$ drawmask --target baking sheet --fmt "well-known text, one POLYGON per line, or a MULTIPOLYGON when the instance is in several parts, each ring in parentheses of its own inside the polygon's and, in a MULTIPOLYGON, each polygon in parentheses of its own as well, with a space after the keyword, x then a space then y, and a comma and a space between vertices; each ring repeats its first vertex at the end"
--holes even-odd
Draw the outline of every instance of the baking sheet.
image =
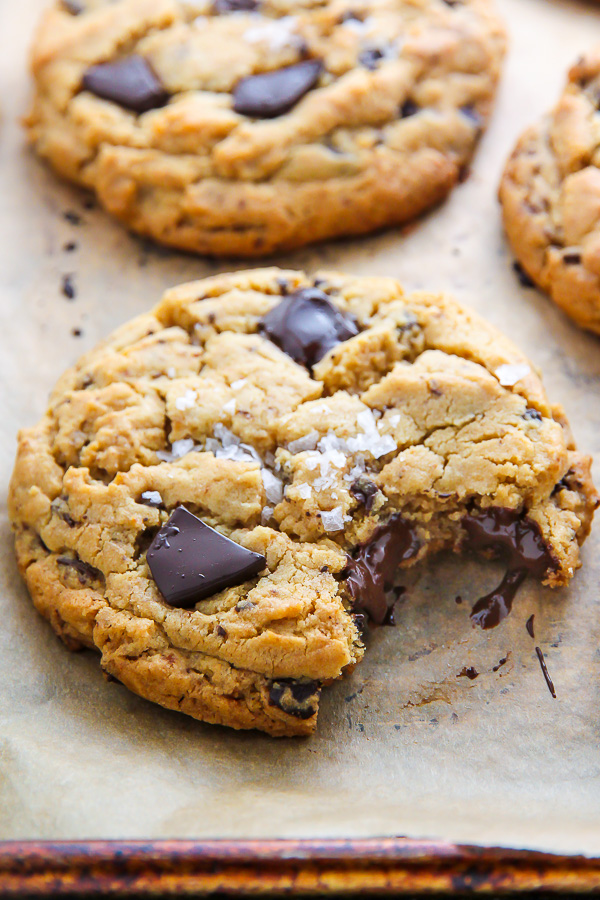
MULTIPOLYGON (((468 615, 472 601, 497 583, 500 569, 474 561, 440 558, 418 573, 398 612, 399 627, 374 631, 365 660, 352 676, 324 691, 316 737, 281 740, 201 724, 155 706, 102 679, 94 653, 69 654, 32 607, 15 569, 3 497, 0 543, 0 839, 353 837, 400 835, 574 853, 600 854, 600 524, 583 548, 584 565, 569 588, 556 593, 527 582, 507 620, 489 633, 472 628, 468 615), (524 621, 535 613, 536 642, 544 651, 558 695, 551 699, 524 621), (475 681, 457 675, 471 665, 481 673, 475 681)), ((23 59, 42 0, 1 1, 0 118, 0 374, 2 414, 0 480, 5 486, 11 473, 17 427, 33 424, 44 410, 47 393, 64 368, 116 326, 152 305, 167 286, 233 267, 160 250, 128 235, 99 210, 85 208, 83 194, 57 181, 27 150, 16 118, 25 111, 29 87, 23 59), (69 302, 61 292, 61 279, 71 274, 77 297, 69 302), (82 218, 78 225, 64 217, 73 211, 82 218)), ((413 228, 287 255, 280 264, 306 268, 335 267, 353 272, 394 275, 409 288, 448 289, 512 336, 544 371, 549 395, 566 406, 579 446, 600 457, 600 341, 576 329, 542 294, 518 286, 502 235, 495 193, 503 162, 520 130, 555 101, 567 66, 600 35, 600 9, 571 0, 497 0, 510 28, 511 46, 496 113, 470 175, 445 205, 413 228)))

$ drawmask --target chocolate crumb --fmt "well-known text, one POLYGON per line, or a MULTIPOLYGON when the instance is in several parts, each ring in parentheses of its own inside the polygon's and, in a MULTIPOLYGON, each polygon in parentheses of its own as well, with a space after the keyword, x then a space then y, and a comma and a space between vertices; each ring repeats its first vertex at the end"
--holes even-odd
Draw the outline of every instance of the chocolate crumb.
POLYGON ((508 660, 508 656, 505 656, 499 660, 498 664, 493 667, 493 672, 497 672, 501 667, 505 665, 508 660))
POLYGON ((226 638, 228 637, 228 633, 227 631, 222 625, 218 624, 216 630, 217 634, 221 637, 226 638))
POLYGON ((63 294, 67 299, 71 300, 75 299, 76 295, 76 289, 73 282, 73 274, 66 274, 62 276, 61 286, 61 290, 63 294))
POLYGON ((78 246, 76 242, 74 241, 68 241, 63 247, 63 251, 66 252, 72 252, 76 250, 78 246))
POLYGON ((83 330, 77 327, 73 327, 75 328, 72 328, 71 333, 73 337, 81 337, 83 334, 83 330))
POLYGON ((82 220, 80 215, 76 212, 71 210, 66 210, 63 214, 64 219, 74 226, 80 225, 82 220))
POLYGON ((470 666, 471 667, 464 667, 461 671, 456 677, 466 677, 472 680, 476 679, 479 675, 478 671, 474 667, 470 666))

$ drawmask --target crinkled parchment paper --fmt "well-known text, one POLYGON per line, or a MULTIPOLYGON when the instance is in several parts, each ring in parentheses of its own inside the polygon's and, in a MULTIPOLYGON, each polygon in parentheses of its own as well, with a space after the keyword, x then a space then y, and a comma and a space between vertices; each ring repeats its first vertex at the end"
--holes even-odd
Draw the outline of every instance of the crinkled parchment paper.
MULTIPOLYGON (((151 704, 102 679, 94 653, 69 654, 33 609, 15 569, 9 527, 2 511, 0 553, 0 838, 334 837, 399 835, 600 855, 600 522, 583 550, 584 566, 569 588, 556 593, 527 582, 509 618, 489 633, 473 628, 468 615, 473 600, 498 582, 499 568, 472 560, 440 558, 421 571, 397 613, 398 627, 374 631, 364 663, 350 677, 325 691, 315 738, 281 740, 204 725, 151 704), (543 648, 558 697, 550 697, 535 654, 535 642, 543 648), (536 642, 524 630, 529 615, 535 614, 536 642), (475 681, 457 675, 471 665, 481 673, 475 681)), ((24 54, 43 0, 0 2, 0 85, 0 272, 1 482, 9 482, 17 427, 33 424, 43 412, 48 391, 63 369, 120 323, 155 304, 164 288, 217 270, 216 264, 146 247, 97 210, 84 209, 82 194, 58 181, 27 151, 17 119, 26 109, 29 87, 24 54), (78 295, 70 302, 60 293, 61 277, 70 273, 78 295), (79 226, 64 218, 67 210, 82 215, 79 226)), ((565 404, 580 446, 600 456, 600 341, 576 329, 544 296, 518 286, 501 230, 495 191, 504 159, 522 129, 556 100, 567 66, 600 35, 600 8, 568 0, 497 0, 511 31, 511 48, 495 117, 478 153, 472 174, 445 205, 413 228, 289 255, 282 263, 313 270, 321 266, 397 276, 408 288, 448 289, 517 340, 543 370, 550 395, 565 404)))

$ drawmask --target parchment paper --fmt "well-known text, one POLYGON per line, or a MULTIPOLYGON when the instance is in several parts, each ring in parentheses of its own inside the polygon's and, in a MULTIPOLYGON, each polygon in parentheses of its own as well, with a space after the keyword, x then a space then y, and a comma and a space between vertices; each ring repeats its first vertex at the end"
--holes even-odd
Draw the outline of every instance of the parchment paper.
MULTIPOLYGON (((32 607, 13 564, 11 535, 3 506, 0 540, 0 838, 335 837, 397 835, 600 855, 600 524, 584 548, 584 565, 569 588, 556 593, 527 582, 509 619, 489 633, 472 628, 468 615, 473 600, 498 582, 499 569, 475 561, 441 558, 419 573, 397 615, 399 626, 373 632, 365 661, 349 678, 325 691, 315 738, 281 740, 204 725, 151 704, 102 679, 94 653, 69 654, 32 607), (543 679, 525 621, 531 614, 558 693, 553 701, 543 679), (468 665, 482 673, 476 680, 456 676, 468 665)), ((12 466, 16 428, 34 423, 44 410, 47 393, 64 368, 116 326, 155 303, 165 287, 231 266, 148 248, 99 211, 84 209, 82 194, 56 180, 27 150, 16 118, 25 111, 29 87, 23 58, 43 0, 1 1, 0 274, 1 482, 6 485, 12 466), (71 302, 60 293, 61 277, 72 272, 77 295, 71 302), (66 210, 82 215, 78 226, 64 219, 66 210), (69 240, 78 243, 75 251, 62 250, 69 240)), ((502 234, 495 194, 503 162, 521 129, 555 102, 568 65, 600 36, 600 8, 567 0, 497 0, 511 31, 511 48, 496 113, 470 176, 444 206, 410 229, 288 255, 282 263, 312 270, 322 266, 398 276, 408 288, 449 289, 517 340, 543 370, 550 397, 565 404, 579 445, 600 457, 600 341, 578 330, 542 294, 519 287, 502 234)))

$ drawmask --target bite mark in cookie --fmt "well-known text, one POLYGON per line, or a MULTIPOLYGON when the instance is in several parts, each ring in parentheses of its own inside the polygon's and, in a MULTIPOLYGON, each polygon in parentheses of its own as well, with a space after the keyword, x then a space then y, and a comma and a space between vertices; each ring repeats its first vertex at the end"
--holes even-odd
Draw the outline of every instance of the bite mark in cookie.
POLYGON ((468 547, 506 558, 513 573, 503 590, 515 589, 525 571, 553 587, 568 583, 580 561, 579 548, 589 530, 597 496, 590 478, 590 460, 574 448, 562 410, 549 404, 537 374, 518 348, 479 318, 445 297, 405 293, 395 280, 324 273, 315 280, 300 272, 268 269, 217 276, 170 290, 155 310, 127 324, 60 378, 43 421, 22 433, 9 497, 19 565, 35 604, 69 647, 97 647, 103 671, 142 696, 205 721, 282 735, 309 734, 315 729, 321 687, 362 660, 364 619, 386 624, 405 569, 444 549, 462 553, 468 547), (310 311, 286 330, 287 314, 299 302, 310 311))

